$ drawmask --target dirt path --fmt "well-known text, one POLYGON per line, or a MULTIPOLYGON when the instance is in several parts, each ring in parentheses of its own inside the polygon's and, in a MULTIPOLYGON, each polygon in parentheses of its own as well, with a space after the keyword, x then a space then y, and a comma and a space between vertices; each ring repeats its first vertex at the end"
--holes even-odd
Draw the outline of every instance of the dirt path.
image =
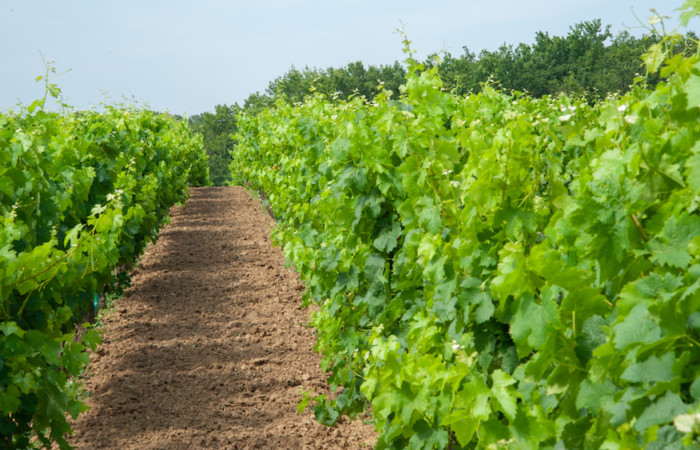
POLYGON ((114 310, 104 321, 104 343, 92 357, 86 384, 92 395, 88 402, 92 409, 80 417, 74 427, 75 433, 71 443, 79 448, 155 449, 228 448, 300 449, 371 448, 375 441, 373 428, 359 421, 344 423, 333 429, 315 423, 311 410, 296 414, 300 385, 319 393, 327 390, 319 366, 319 356, 313 352, 314 332, 302 325, 308 320, 308 310, 299 309, 301 290, 295 274, 284 267, 284 258, 279 249, 271 247, 268 236, 272 220, 242 188, 193 188, 187 206, 173 208, 172 223, 162 230, 157 244, 149 247, 132 279, 132 286, 114 310))

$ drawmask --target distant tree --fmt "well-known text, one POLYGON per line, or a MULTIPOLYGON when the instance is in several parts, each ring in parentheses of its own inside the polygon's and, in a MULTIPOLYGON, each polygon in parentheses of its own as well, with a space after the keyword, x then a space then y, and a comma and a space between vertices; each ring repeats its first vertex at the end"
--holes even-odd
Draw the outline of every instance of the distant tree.
POLYGON ((392 65, 364 67, 363 63, 358 61, 339 69, 330 68, 320 74, 319 83, 327 94, 334 95, 344 100, 354 96, 361 96, 371 101, 381 90, 391 91, 393 98, 398 98, 399 88, 405 81, 406 70, 397 62, 392 65))
POLYGON ((404 68, 397 62, 391 65, 365 67, 363 63, 358 61, 341 68, 329 68, 324 70, 305 68, 300 70, 293 67, 285 74, 272 81, 264 93, 254 93, 246 99, 243 109, 249 112, 254 112, 260 109, 274 105, 276 100, 283 99, 291 103, 300 102, 309 95, 316 92, 323 94, 332 99, 346 100, 353 96, 362 96, 369 100, 373 99, 381 89, 391 91, 394 98, 398 98, 399 88, 404 82, 406 73, 404 68))
MULTIPOLYGON (((492 79, 504 89, 525 92, 536 97, 561 93, 582 95, 593 101, 614 92, 624 92, 631 86, 636 76, 645 75, 648 86, 653 87, 659 80, 658 75, 646 75, 642 63, 642 56, 652 44, 659 42, 659 37, 653 34, 637 38, 624 31, 613 37, 609 26, 603 27, 599 19, 579 23, 571 27, 567 36, 561 37, 542 32, 536 33, 534 44, 503 45, 496 51, 483 50, 476 56, 464 46, 464 54, 456 58, 447 53, 439 67, 439 73, 447 88, 460 95, 480 91, 482 83, 492 79)), ((692 32, 687 35, 685 40, 676 47, 675 51, 690 53, 696 50, 697 36, 692 32)), ((426 65, 433 65, 433 54, 426 61, 426 65)))
POLYGON ((194 131, 202 134, 205 150, 209 157, 211 183, 218 186, 226 185, 231 178, 229 167, 232 157, 231 153, 235 144, 231 137, 236 130, 236 116, 242 109, 235 103, 234 105, 216 105, 214 113, 207 112, 193 116, 189 120, 190 125, 194 131))
POLYGON ((243 110, 250 113, 254 112, 259 111, 266 108, 273 107, 275 102, 273 97, 259 92, 256 92, 252 94, 244 101, 243 110))
POLYGON ((454 57, 451 53, 445 53, 442 58, 438 58, 436 53, 429 55, 425 63, 426 67, 435 67, 435 60, 440 60, 438 71, 446 87, 454 92, 458 95, 465 95, 476 90, 479 86, 480 81, 476 69, 477 62, 475 54, 469 51, 468 47, 464 46, 462 55, 458 57, 454 57))
POLYGON ((290 70, 282 76, 277 78, 271 82, 265 92, 272 99, 284 98, 290 102, 297 102, 301 101, 314 90, 319 78, 319 74, 317 70, 306 68, 299 70, 292 66, 290 70))

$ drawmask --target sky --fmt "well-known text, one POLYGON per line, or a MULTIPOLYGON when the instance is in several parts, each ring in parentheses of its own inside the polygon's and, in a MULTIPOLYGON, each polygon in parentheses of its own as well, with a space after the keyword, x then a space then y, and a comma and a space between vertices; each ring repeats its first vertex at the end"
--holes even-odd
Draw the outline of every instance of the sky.
MULTIPOLYGON (((624 30, 640 36, 654 7, 662 15, 669 15, 668 28, 675 28, 682 0, 359 0, 194 0, 126 0, 109 2, 97 0, 0 0, 0 112, 16 108, 43 96, 44 87, 34 79, 45 72, 44 60, 55 61, 51 81, 61 88, 65 102, 79 109, 95 108, 100 104, 126 101, 173 114, 192 115, 214 110, 215 104, 242 104, 251 93, 264 91, 272 80, 285 74, 290 69, 341 67, 358 60, 367 65, 382 65, 404 60, 400 35, 395 31, 402 26, 420 59, 443 50, 461 56, 464 46, 477 55, 482 49, 495 50, 503 44, 533 43, 538 31, 565 37, 570 27, 585 20, 601 19, 615 33, 624 30)), ((697 19, 688 26, 697 31, 697 19)))

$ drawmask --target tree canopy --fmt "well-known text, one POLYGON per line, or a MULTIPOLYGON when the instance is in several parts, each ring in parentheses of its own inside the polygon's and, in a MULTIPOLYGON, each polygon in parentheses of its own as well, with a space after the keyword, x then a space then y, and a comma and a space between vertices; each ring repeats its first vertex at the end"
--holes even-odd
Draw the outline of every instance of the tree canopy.
MULTIPOLYGON (((498 84, 505 90, 525 92, 534 97, 561 93, 581 95, 591 100, 601 99, 612 93, 628 91, 635 78, 643 74, 650 88, 660 81, 658 74, 647 74, 643 68, 642 56, 650 46, 659 43, 659 35, 653 34, 636 37, 625 31, 613 36, 608 25, 603 27, 600 20, 580 22, 571 27, 567 36, 561 37, 538 31, 533 45, 521 44, 517 46, 503 44, 497 51, 484 50, 477 56, 464 46, 462 56, 455 57, 449 53, 445 54, 439 66, 439 73, 447 88, 461 95, 480 91, 483 83, 490 80, 498 84)), ((676 44, 675 52, 691 53, 696 51, 697 36, 691 31, 684 41, 676 44)), ((426 63, 432 67, 439 58, 432 55, 426 63)))

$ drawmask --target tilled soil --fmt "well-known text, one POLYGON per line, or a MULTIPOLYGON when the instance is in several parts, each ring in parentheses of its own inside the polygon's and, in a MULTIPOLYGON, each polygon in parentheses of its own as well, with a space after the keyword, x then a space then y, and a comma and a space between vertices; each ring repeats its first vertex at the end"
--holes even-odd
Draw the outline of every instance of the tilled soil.
POLYGON ((329 392, 319 366, 320 358, 312 349, 315 341, 313 330, 306 327, 309 311, 300 308, 302 287, 293 271, 284 268, 284 258, 280 250, 271 246, 268 236, 274 221, 243 188, 195 188, 185 206, 173 208, 171 225, 164 227, 156 244, 149 247, 132 276, 132 284, 113 312, 103 318, 104 342, 91 359, 85 386, 92 394, 87 403, 92 408, 77 419, 71 444, 79 448, 154 449, 226 448, 231 449, 344 449, 373 447, 377 439, 371 425, 346 420, 333 429, 315 423, 311 410, 297 414, 300 386, 318 393, 329 392))

